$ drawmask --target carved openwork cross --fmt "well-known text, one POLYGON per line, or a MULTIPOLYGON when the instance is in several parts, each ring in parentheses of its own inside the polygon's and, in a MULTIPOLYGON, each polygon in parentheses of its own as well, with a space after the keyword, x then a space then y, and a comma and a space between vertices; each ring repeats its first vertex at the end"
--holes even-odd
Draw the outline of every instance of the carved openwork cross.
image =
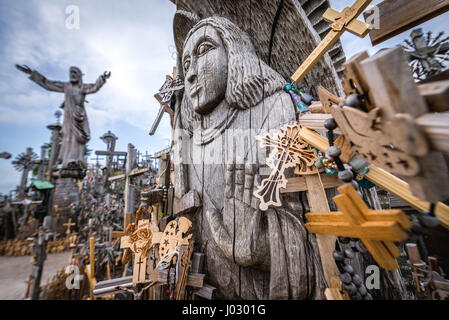
POLYGON ((308 73, 322 58, 325 54, 339 39, 346 30, 362 38, 366 36, 371 29, 369 25, 357 19, 373 0, 358 0, 350 7, 346 7, 341 13, 330 8, 326 11, 323 17, 326 21, 332 23, 331 30, 322 41, 302 64, 292 77, 293 80, 298 83, 303 80, 308 73))
POLYGON ((318 170, 313 166, 317 158, 317 154, 316 150, 311 148, 308 143, 304 142, 298 134, 299 129, 299 125, 285 125, 273 134, 268 133, 264 135, 255 137, 260 143, 260 147, 270 147, 272 150, 266 162, 269 167, 272 171, 269 177, 263 180, 258 188, 254 193, 254 196, 260 199, 260 203, 259 208, 264 211, 270 206, 281 206, 280 193, 280 188, 286 188, 287 184, 287 180, 285 174, 285 170, 292 167, 299 166, 299 174, 305 175, 310 174, 318 174, 318 170))
POLYGON ((399 268, 396 260, 400 255, 399 251, 396 247, 393 242, 404 242, 408 237, 405 230, 412 228, 412 224, 408 218, 402 210, 381 210, 377 211, 369 209, 352 185, 343 185, 337 189, 341 193, 333 198, 341 212, 310 213, 305 215, 308 221, 306 228, 313 233, 325 234, 356 238, 360 238, 373 257, 382 268, 389 270, 393 270, 399 268))

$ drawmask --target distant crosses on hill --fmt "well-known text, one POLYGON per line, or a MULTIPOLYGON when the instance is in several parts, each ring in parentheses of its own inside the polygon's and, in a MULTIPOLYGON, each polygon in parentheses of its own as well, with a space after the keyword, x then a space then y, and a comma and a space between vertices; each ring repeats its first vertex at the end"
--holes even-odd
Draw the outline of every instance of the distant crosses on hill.
POLYGON ((17 195, 20 198, 24 196, 28 177, 29 173, 35 166, 35 162, 38 158, 37 154, 33 152, 32 148, 27 148, 26 153, 20 153, 12 163, 17 171, 22 172, 21 182, 18 188, 17 195))

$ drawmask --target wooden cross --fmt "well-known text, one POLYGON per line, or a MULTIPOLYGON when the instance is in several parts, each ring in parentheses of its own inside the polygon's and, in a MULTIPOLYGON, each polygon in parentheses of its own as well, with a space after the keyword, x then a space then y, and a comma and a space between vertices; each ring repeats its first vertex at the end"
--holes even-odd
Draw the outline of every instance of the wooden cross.
POLYGON ((394 270, 398 268, 396 260, 400 255, 399 251, 396 247, 393 242, 404 242, 408 237, 405 230, 412 228, 412 224, 406 215, 400 210, 383 210, 377 211, 369 209, 352 185, 347 184, 338 188, 340 195, 333 197, 334 201, 341 210, 341 212, 310 213, 305 215, 308 221, 306 225, 308 231, 314 233, 327 234, 355 238, 360 238, 373 257, 382 268, 389 270, 394 270))
POLYGON ((70 236, 71 232, 71 226, 77 225, 74 222, 73 224, 70 217, 68 221, 68 222, 64 224, 63 225, 63 226, 67 226, 66 235, 68 237, 70 236))
POLYGON ((173 128, 174 124, 174 111, 170 105, 172 96, 174 95, 176 91, 183 90, 184 86, 182 79, 177 77, 176 71, 176 67, 174 67, 172 76, 168 75, 166 76, 166 80, 161 88, 160 88, 158 93, 153 96, 158 100, 161 105, 160 109, 156 118, 148 135, 154 135, 165 112, 170 115, 171 125, 173 128))
POLYGON ((160 243, 161 239, 162 233, 153 233, 150 228, 150 220, 139 220, 138 223, 137 228, 131 235, 123 236, 121 239, 121 243, 120 248, 129 248, 134 254, 133 279, 133 283, 140 283, 145 282, 146 278, 146 269, 147 259, 146 255, 149 249, 155 244, 160 243))
MULTIPOLYGON (((305 142, 299 134, 300 129, 300 125, 285 125, 279 131, 272 134, 267 134, 256 137, 260 142, 260 147, 271 147, 272 151, 267 161, 268 166, 272 169, 271 175, 262 181, 258 189, 254 192, 254 196, 260 200, 259 208, 266 211, 270 205, 275 206, 281 206, 280 193, 304 191, 307 190, 308 201, 312 212, 330 211, 325 191, 324 180, 329 188, 338 186, 341 183, 335 178, 322 178, 314 164, 318 158, 316 150, 312 149, 307 142, 305 142), (288 167, 296 167, 295 173, 302 176, 297 178, 286 179, 284 172, 288 167)), ((338 277, 339 273, 338 269, 332 258, 336 237, 327 235, 317 235, 317 241, 324 273, 328 285, 334 277, 338 277)))
MULTIPOLYGON (((128 144, 128 150, 126 164, 126 170, 125 174, 115 176, 108 178, 109 183, 110 182, 118 180, 125 179, 125 196, 124 194, 125 201, 124 212, 124 216, 130 212, 134 212, 134 188, 131 183, 131 177, 138 176, 150 171, 150 168, 144 168, 140 169, 136 168, 136 149, 132 144, 128 144)), ((126 224, 124 227, 126 228, 126 224)))
POLYGON ((26 292, 24 298, 24 299, 28 299, 30 295, 30 290, 32 283, 33 285, 34 279, 32 275, 30 275, 28 280, 24 282, 27 284, 26 292))
POLYGON ((369 25, 357 19, 373 0, 357 0, 352 7, 346 7, 341 13, 330 8, 324 13, 323 18, 332 24, 332 29, 322 41, 302 64, 292 77, 293 80, 298 83, 303 80, 308 73, 322 58, 331 47, 338 41, 345 31, 348 31, 362 38, 366 36, 371 29, 369 25))

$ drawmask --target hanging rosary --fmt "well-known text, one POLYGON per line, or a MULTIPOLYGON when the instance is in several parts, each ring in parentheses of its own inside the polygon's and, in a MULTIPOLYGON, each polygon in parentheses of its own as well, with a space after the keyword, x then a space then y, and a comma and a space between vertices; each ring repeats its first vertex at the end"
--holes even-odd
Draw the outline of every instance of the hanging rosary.
MULTIPOLYGON (((373 300, 373 298, 363 283, 362 276, 358 275, 350 264, 350 261, 355 257, 355 253, 358 252, 366 253, 368 251, 360 239, 357 239, 345 237, 339 237, 335 244, 335 250, 333 253, 333 257, 340 272, 340 279, 342 282, 351 299, 356 300, 373 300), (349 248, 342 251, 339 242, 343 244, 349 244, 349 248)), ((341 155, 341 149, 337 146, 334 145, 334 134, 333 132, 338 126, 334 119, 331 118, 326 120, 324 126, 328 130, 327 135, 330 148, 326 152, 327 159, 334 162, 333 170, 338 171, 338 178, 345 183, 350 184, 360 193, 359 188, 359 183, 354 178, 353 168, 350 166, 345 166, 339 156, 341 155)))

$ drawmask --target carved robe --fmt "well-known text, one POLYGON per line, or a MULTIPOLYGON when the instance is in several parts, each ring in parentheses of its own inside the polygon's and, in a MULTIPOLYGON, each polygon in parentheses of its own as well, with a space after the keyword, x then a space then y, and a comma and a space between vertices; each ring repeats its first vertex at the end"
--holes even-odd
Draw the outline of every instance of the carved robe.
POLYGON ((84 162, 84 157, 86 149, 85 145, 90 139, 90 132, 89 125, 84 103, 86 95, 95 93, 104 85, 105 81, 100 75, 95 84, 83 84, 82 82, 78 84, 73 84, 69 82, 53 81, 49 80, 37 71, 32 72, 30 79, 42 87, 50 91, 65 93, 65 100, 62 107, 64 110, 64 120, 61 132, 62 140, 61 149, 59 155, 58 162, 62 163, 64 169, 70 163, 79 161, 84 162))

